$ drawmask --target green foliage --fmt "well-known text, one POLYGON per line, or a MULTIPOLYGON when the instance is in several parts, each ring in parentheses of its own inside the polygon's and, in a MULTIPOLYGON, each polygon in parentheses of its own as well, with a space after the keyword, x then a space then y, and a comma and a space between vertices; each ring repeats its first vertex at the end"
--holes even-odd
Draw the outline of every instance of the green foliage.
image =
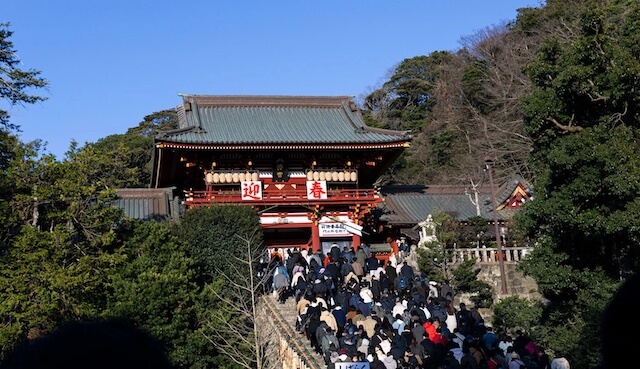
POLYGON ((495 244, 494 240, 491 240, 487 235, 488 220, 479 216, 475 216, 467 219, 464 223, 464 227, 462 227, 462 232, 457 246, 461 248, 473 248, 485 246, 489 246, 491 243, 495 244))
POLYGON ((475 306, 479 308, 488 308, 492 306, 493 302, 493 292, 492 287, 488 283, 481 280, 474 280, 469 285, 469 292, 474 293, 469 299, 474 302, 475 306))
POLYGON ((150 187, 151 173, 153 165, 152 161, 154 137, 159 131, 175 129, 178 127, 178 119, 175 109, 161 111, 145 116, 138 126, 128 129, 125 134, 117 134, 108 136, 99 140, 94 144, 87 145, 84 150, 92 149, 95 155, 113 159, 108 164, 112 165, 111 172, 111 177, 118 181, 117 186, 123 188, 150 187))
POLYGON ((177 367, 190 367, 207 366, 211 356, 215 356, 209 344, 201 338, 197 316, 202 306, 199 301, 200 289, 196 284, 197 277, 193 265, 193 261, 187 256, 180 243, 172 234, 170 226, 164 223, 149 221, 134 223, 131 234, 123 244, 122 249, 127 256, 127 262, 110 271, 110 285, 111 291, 106 309, 102 312, 103 316, 125 319, 146 330, 163 343, 173 364, 177 367))
POLYGON ((526 15, 527 24, 534 24, 543 17, 550 16, 563 20, 561 25, 567 32, 558 32, 545 40, 537 56, 525 69, 532 82, 532 92, 522 102, 526 131, 533 140, 534 148, 530 162, 536 174, 536 196, 516 218, 519 229, 532 240, 537 249, 518 266, 527 274, 535 278, 542 294, 550 300, 537 331, 545 347, 563 352, 575 367, 594 367, 599 361, 599 324, 604 305, 611 297, 618 278, 627 275, 640 267, 639 231, 640 205, 637 196, 640 177, 639 138, 640 118, 637 92, 640 87, 640 63, 638 43, 640 36, 640 3, 627 1, 577 1, 564 4, 554 1, 546 13, 526 15))
POLYGON ((476 260, 470 260, 460 261, 452 271, 452 277, 451 285, 455 290, 463 292, 472 292, 473 282, 477 280, 477 277, 480 271, 476 264, 476 260))
POLYGON ((128 129, 126 133, 127 136, 135 136, 153 138, 161 131, 165 131, 177 129, 179 125, 177 113, 176 113, 175 109, 168 109, 166 110, 158 111, 144 117, 142 122, 139 123, 138 126, 128 129))
POLYGON ((540 177, 536 186, 536 201, 530 203, 519 216, 521 224, 528 236, 537 237, 544 234, 554 240, 557 250, 572 255, 581 255, 571 260, 575 267, 603 267, 612 277, 626 271, 636 270, 640 265, 640 250, 635 246, 640 238, 639 230, 634 226, 640 218, 640 209, 636 194, 640 189, 640 159, 636 153, 640 148, 637 144, 640 131, 623 125, 610 128, 600 126, 586 129, 556 141, 546 157, 546 168, 540 177))
POLYGON ((492 97, 486 89, 487 87, 485 83, 488 66, 486 60, 474 60, 469 67, 465 68, 462 80, 462 84, 463 90, 470 104, 484 114, 488 114, 493 107, 491 104, 492 97))
POLYGON ((465 260, 451 266, 452 268, 450 273, 451 277, 449 281, 450 285, 457 291, 471 294, 470 300, 474 302, 475 306, 480 307, 491 307, 493 303, 493 291, 490 285, 487 283, 478 279, 478 275, 481 270, 478 266, 476 260, 465 260))
MULTIPOLYGON (((15 49, 13 43, 10 39, 14 32, 9 30, 10 24, 6 22, 0 22, 0 99, 6 101, 11 106, 28 104, 32 104, 46 100, 45 97, 30 94, 31 90, 37 88, 43 88, 48 85, 48 81, 40 77, 41 72, 33 69, 25 70, 18 68, 24 62, 19 58, 15 49)), ((19 126, 9 122, 10 115, 7 110, 0 109, 0 130, 10 129, 9 130, 19 129, 19 126)))
MULTIPOLYGON (((4 248, 19 231, 20 221, 20 214, 11 206, 15 196, 23 192, 24 188, 20 182, 16 182, 8 173, 14 160, 21 157, 21 152, 27 146, 20 142, 14 132, 19 130, 19 125, 11 123, 9 111, 0 108, 0 248, 4 248)), ((32 94, 35 89, 45 88, 49 82, 39 76, 41 72, 33 69, 25 70, 19 68, 24 64, 17 53, 11 40, 13 33, 10 29, 10 24, 6 22, 0 22, 0 101, 6 102, 5 106, 13 107, 36 103, 46 100, 46 98, 32 94)))
POLYGON ((447 52, 435 52, 427 56, 418 56, 406 59, 399 63, 390 79, 379 89, 369 94, 365 99, 365 105, 369 111, 367 121, 375 122, 380 127, 419 132, 428 121, 428 113, 436 103, 434 99, 438 78, 441 72, 442 66, 447 64, 453 56, 447 52))
POLYGON ((549 242, 542 242, 517 266, 520 270, 536 280, 540 291, 549 301, 546 305, 538 326, 532 329, 536 334, 540 343, 553 351, 561 351, 570 357, 572 365, 583 367, 593 367, 598 363, 600 355, 599 348, 600 327, 601 317, 607 302, 611 299, 618 284, 609 278, 603 271, 586 269, 578 270, 571 266, 571 258, 566 254, 554 251, 549 242))
MULTIPOLYGON (((215 270, 224 273, 232 273, 237 271, 225 267, 226 261, 246 249, 246 244, 242 241, 243 237, 254 238, 257 244, 262 244, 262 233, 258 214, 251 207, 230 205, 224 206, 215 205, 210 207, 201 207, 189 209, 184 215, 180 223, 175 229, 177 237, 186 245, 187 252, 195 261, 200 270, 200 275, 207 276, 202 282, 209 282, 213 279, 215 270)), ((249 276, 245 275, 237 277, 247 278, 249 276)))
POLYGON ((532 332, 532 329, 538 326, 542 318, 543 306, 540 301, 520 297, 515 295, 504 298, 492 306, 493 318, 492 322, 494 329, 509 332, 512 336, 517 328, 525 332, 532 332))
POLYGON ((448 131, 443 131, 439 132, 431 138, 432 149, 434 156, 434 163, 437 167, 441 167, 446 166, 451 164, 452 156, 452 147, 457 134, 450 130, 448 131))
POLYGON ((114 265, 121 263, 125 259, 116 251, 112 252, 103 247, 84 242, 75 242, 74 238, 63 228, 50 231, 40 231, 33 227, 25 226, 20 234, 2 257, 0 268, 1 285, 0 290, 0 317, 3 323, 0 327, 0 346, 3 350, 2 355, 26 338, 55 328, 64 322, 97 316, 104 307, 108 293, 107 272, 114 265))

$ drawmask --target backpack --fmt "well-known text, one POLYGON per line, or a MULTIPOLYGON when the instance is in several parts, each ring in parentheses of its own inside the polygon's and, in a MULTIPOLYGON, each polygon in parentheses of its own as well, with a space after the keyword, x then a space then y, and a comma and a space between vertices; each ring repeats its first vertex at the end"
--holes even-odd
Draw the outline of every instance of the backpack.
POLYGON ((404 277, 400 277, 398 282, 398 286, 400 289, 404 289, 408 287, 407 286, 406 279, 404 277))
POLYGON ((527 369, 527 367, 522 360, 518 359, 514 359, 515 362, 519 364, 519 368, 522 369, 527 369))
POLYGON ((498 369, 502 368, 500 361, 494 357, 490 357, 487 361, 487 367, 490 369, 498 369))

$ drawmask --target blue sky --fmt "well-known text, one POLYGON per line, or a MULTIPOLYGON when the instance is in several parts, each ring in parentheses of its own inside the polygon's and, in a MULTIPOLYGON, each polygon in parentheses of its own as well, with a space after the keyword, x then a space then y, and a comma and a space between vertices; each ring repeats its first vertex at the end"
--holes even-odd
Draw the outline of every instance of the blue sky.
POLYGON ((386 80, 389 70, 404 59, 439 51, 460 49, 460 39, 486 27, 515 19, 518 8, 539 5, 541 0, 367 0, 284 1, 194 0, 188 2, 137 0, 86 1, 72 0, 21 0, 4 2, 0 15, 0 22, 11 22, 12 40, 25 69, 38 69, 50 83, 48 90, 37 92, 49 99, 39 104, 11 109, 12 123, 22 125, 22 141, 41 139, 48 142, 47 149, 61 160, 73 138, 82 145, 138 125, 147 114, 177 106, 181 101, 178 93, 222 95, 343 95, 362 96, 386 80))

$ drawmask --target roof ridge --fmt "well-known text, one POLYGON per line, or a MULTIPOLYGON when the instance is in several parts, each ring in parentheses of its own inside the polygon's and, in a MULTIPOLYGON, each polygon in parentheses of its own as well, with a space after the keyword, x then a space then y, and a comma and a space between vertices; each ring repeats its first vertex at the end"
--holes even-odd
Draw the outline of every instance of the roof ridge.
POLYGON ((342 107, 343 103, 353 101, 353 96, 306 96, 300 95, 296 96, 282 95, 193 95, 181 94, 185 102, 195 103, 201 106, 287 106, 342 107))

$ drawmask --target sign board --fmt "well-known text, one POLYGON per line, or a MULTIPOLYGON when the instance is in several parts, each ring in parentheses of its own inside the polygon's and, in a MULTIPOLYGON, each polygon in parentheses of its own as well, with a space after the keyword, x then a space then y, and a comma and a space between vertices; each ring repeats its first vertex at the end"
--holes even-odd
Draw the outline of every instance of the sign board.
POLYGON ((335 369, 370 369, 370 363, 367 361, 363 362, 338 362, 334 363, 335 367, 335 369))
POLYGON ((311 200, 327 199, 327 186, 326 181, 321 181, 306 181, 306 185, 307 197, 310 201, 311 200))
POLYGON ((319 237, 339 237, 350 236, 354 234, 362 236, 362 231, 361 233, 363 227, 351 222, 331 222, 327 223, 318 223, 319 233, 319 237))
POLYGON ((241 199, 244 201, 251 201, 262 200, 262 181, 241 181, 241 199))
POLYGON ((338 237, 351 236, 344 224, 339 222, 334 222, 330 223, 318 223, 319 235, 321 237, 338 237))

